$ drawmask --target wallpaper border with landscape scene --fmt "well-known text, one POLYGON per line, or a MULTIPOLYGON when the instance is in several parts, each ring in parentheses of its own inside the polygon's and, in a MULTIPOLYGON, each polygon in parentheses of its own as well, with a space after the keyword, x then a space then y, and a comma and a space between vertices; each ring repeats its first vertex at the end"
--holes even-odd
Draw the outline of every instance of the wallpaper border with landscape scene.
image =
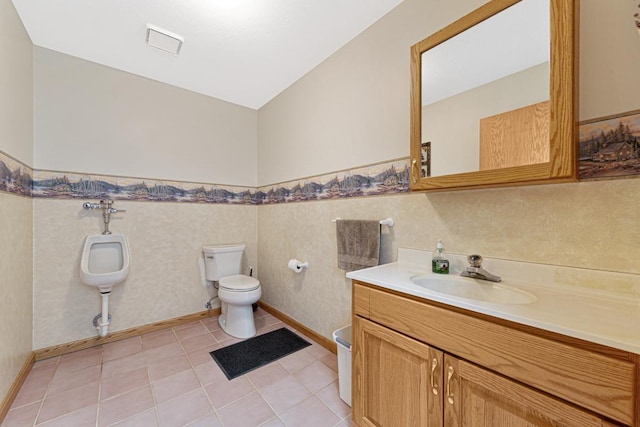
POLYGON ((1 151, 0 152, 0 192, 10 193, 30 197, 32 196, 33 182, 33 171, 30 167, 9 155, 1 151))
POLYGON ((0 151, 0 191, 21 194, 39 198, 64 199, 104 199, 161 202, 208 203, 254 205, 358 197, 409 192, 409 162, 407 158, 301 179, 265 186, 260 188, 217 184, 197 183, 177 181, 41 170, 33 170, 0 151))

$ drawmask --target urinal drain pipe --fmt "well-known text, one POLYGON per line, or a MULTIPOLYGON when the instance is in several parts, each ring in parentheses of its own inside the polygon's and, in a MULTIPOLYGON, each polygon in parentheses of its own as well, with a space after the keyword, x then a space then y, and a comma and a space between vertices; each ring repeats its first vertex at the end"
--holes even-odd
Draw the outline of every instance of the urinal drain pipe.
POLYGON ((108 303, 110 292, 101 292, 102 302, 102 313, 96 316, 93 321, 93 324, 97 329, 99 333, 100 337, 105 337, 108 333, 108 328, 111 322, 111 316, 108 312, 108 303))
MULTIPOLYGON (((102 318, 102 314, 100 313, 96 315, 93 320, 93 326, 97 328, 99 331, 102 324, 101 320, 102 318)), ((110 324, 112 318, 110 314, 108 316, 108 324, 110 324)))

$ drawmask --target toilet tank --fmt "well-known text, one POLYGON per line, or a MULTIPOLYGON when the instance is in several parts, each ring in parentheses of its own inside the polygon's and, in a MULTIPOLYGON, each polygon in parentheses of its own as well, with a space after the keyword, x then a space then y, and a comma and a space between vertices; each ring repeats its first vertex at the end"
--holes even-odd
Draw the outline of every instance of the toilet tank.
POLYGON ((206 279, 210 281, 218 281, 220 278, 241 273, 243 252, 246 246, 245 244, 227 244, 225 245, 208 245, 203 247, 203 252, 205 264, 206 279))

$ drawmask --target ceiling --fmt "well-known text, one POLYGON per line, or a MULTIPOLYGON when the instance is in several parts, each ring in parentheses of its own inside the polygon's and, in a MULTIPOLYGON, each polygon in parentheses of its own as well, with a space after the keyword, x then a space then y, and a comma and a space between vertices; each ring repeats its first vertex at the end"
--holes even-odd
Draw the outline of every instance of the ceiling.
POLYGON ((403 1, 400 0, 132 0, 12 0, 34 45, 46 48, 254 109, 261 107, 403 1), (148 24, 181 36, 185 39, 178 57, 145 44, 148 24))

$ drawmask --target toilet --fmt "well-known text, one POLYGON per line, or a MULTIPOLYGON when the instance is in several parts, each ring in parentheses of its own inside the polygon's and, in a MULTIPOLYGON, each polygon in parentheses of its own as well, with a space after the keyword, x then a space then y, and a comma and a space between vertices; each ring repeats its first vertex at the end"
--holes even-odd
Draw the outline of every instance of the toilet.
POLYGON ((206 279, 218 284, 218 296, 221 302, 221 314, 219 318, 219 323, 223 331, 229 335, 239 338, 252 338, 256 333, 252 304, 256 303, 261 296, 260 282, 255 278, 240 274, 242 266, 242 258, 246 244, 230 244, 228 245, 208 245, 203 247, 205 270, 206 279))

